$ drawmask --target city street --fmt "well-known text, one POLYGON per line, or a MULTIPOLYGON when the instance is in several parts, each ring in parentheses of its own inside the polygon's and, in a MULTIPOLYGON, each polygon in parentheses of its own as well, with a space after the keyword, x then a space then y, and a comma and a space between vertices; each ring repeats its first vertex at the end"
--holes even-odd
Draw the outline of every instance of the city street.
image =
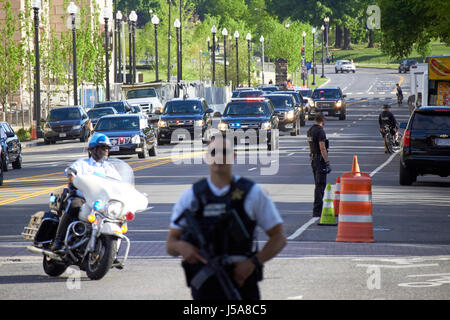
MULTIPOLYGON (((385 155, 383 141, 378 130, 378 119, 383 103, 392 103, 392 111, 399 122, 406 122, 410 116, 406 100, 410 91, 409 74, 399 75, 396 70, 360 68, 353 74, 335 74, 333 65, 326 66, 326 76, 331 79, 324 87, 340 86, 346 96, 347 119, 328 118, 324 128, 330 143, 329 153, 332 170, 327 179, 334 186, 337 177, 351 170, 353 155, 357 156, 360 169, 372 176, 372 190, 374 243, 358 243, 336 242, 337 226, 318 226, 318 218, 312 218, 314 183, 305 131, 314 123, 308 120, 299 137, 281 133, 279 152, 249 150, 234 168, 234 173, 251 179, 261 185, 274 201, 284 221, 284 230, 289 242, 279 256, 265 264, 265 279, 260 285, 263 299, 278 300, 322 299, 341 300, 378 299, 449 299, 450 277, 450 177, 419 176, 416 183, 407 187, 399 185, 399 154, 385 155), (401 83, 405 97, 403 106, 396 105, 395 83, 401 83)), ((148 194, 149 207, 128 224, 131 246, 129 259, 123 270, 112 269, 101 281, 91 281, 77 267, 71 267, 59 278, 50 278, 43 272, 41 256, 27 251, 25 247, 32 244, 22 238, 21 233, 34 212, 48 209, 48 197, 50 192, 66 184, 64 169, 78 158, 87 156, 87 144, 77 140, 24 148, 22 169, 5 171, 4 184, 0 188, 0 299, 34 300, 39 299, 155 299, 169 300, 192 299, 186 286, 180 259, 170 257, 164 250, 172 207, 182 193, 196 181, 208 174, 208 167, 203 160, 203 147, 199 144, 182 144, 182 152, 174 145, 159 146, 158 156, 140 159, 136 156, 122 158, 134 169, 137 190, 148 194)), ((259 230, 257 237, 260 249, 266 240, 266 235, 259 230)), ((239 149, 237 158, 245 151, 239 149)), ((216 128, 219 119, 213 121, 216 128)))

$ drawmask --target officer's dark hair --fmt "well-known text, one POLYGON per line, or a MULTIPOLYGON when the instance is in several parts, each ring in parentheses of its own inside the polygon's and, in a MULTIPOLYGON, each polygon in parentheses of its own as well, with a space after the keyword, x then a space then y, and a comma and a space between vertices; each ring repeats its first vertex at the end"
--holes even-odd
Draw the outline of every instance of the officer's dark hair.
POLYGON ((316 123, 320 123, 325 121, 325 116, 320 112, 319 112, 315 114, 315 119, 316 123))

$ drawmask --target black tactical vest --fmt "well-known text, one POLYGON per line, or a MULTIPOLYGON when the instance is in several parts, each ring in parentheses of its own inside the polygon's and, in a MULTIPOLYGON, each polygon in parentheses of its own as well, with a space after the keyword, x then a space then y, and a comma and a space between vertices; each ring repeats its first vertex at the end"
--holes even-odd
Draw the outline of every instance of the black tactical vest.
MULTIPOLYGON (((233 178, 228 192, 222 196, 215 196, 211 190, 206 179, 202 179, 193 185, 193 189, 196 200, 195 209, 195 218, 209 246, 209 252, 215 255, 241 255, 250 256, 252 253, 253 238, 256 222, 250 219, 244 208, 244 204, 246 197, 254 184, 251 180, 240 178, 236 182, 233 178)), ((194 238, 186 231, 182 238, 196 246, 194 238)))

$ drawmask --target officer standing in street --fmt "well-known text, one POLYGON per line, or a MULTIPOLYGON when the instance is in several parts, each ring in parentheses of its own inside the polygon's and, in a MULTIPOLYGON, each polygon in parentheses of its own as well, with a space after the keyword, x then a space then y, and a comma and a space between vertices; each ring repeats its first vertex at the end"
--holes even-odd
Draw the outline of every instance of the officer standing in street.
POLYGON ((321 113, 316 113, 315 118, 315 123, 307 132, 307 137, 310 150, 310 160, 314 177, 315 185, 314 200, 313 213, 313 217, 320 217, 321 215, 323 204, 323 199, 327 178, 327 174, 331 172, 331 169, 328 157, 328 142, 323 126, 325 122, 325 116, 321 113))
POLYGON ((262 269, 264 263, 274 257, 282 250, 286 243, 282 225, 283 221, 273 201, 265 194, 260 186, 249 180, 232 174, 232 166, 235 156, 232 142, 219 135, 212 139, 207 151, 206 160, 209 165, 210 176, 194 183, 192 188, 184 192, 173 208, 169 232, 166 245, 167 252, 173 256, 181 256, 183 260, 182 265, 194 300, 220 300, 231 299, 227 287, 223 285, 223 273, 234 291, 242 300, 260 300, 260 295, 257 282, 262 280, 262 269), (254 241, 256 225, 263 228, 269 239, 259 252, 254 241), (206 242, 206 246, 201 246, 196 235, 192 234, 186 214, 193 218, 206 242), (226 271, 221 274, 210 271, 212 263, 221 257, 227 257, 220 266, 226 271))

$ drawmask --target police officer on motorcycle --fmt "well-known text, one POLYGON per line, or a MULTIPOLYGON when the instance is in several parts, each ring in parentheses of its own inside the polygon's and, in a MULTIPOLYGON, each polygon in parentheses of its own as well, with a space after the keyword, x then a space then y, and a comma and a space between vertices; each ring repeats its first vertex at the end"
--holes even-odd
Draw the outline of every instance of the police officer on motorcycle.
POLYGON ((225 273, 240 297, 245 300, 256 300, 261 299, 257 282, 262 280, 262 265, 280 252, 285 245, 286 241, 282 226, 283 221, 272 200, 262 191, 261 187, 250 180, 232 174, 232 163, 235 156, 232 142, 219 135, 211 140, 206 157, 210 173, 209 177, 202 179, 194 184, 192 188, 184 192, 173 208, 169 233, 166 245, 167 252, 173 256, 181 256, 188 286, 190 286, 193 300, 223 300, 227 299, 226 291, 217 274, 208 274, 205 270, 210 258, 214 259, 220 256, 227 257, 227 263, 223 265, 225 273), (189 232, 188 220, 182 217, 187 211, 192 213, 200 232, 204 238, 210 255, 200 248, 195 236, 189 232), (269 238, 262 250, 254 249, 255 226, 259 226, 265 231, 269 238), (194 286, 194 279, 198 280, 204 278, 194 286))
POLYGON ((390 110, 391 106, 388 104, 384 104, 383 106, 383 110, 379 116, 378 120, 379 124, 380 132, 383 138, 385 134, 384 130, 384 126, 388 124, 390 132, 394 137, 394 144, 398 146, 399 145, 398 138, 398 131, 399 127, 395 117, 391 111, 390 110))
POLYGON ((316 113, 315 118, 315 123, 307 132, 307 136, 310 152, 310 161, 314 177, 315 185, 313 213, 313 217, 320 217, 322 212, 324 191, 325 191, 327 178, 327 174, 331 172, 331 168, 328 156, 328 141, 323 126, 325 122, 325 116, 321 113, 316 113))
POLYGON ((120 179, 120 175, 119 174, 112 165, 108 164, 107 160, 109 155, 109 149, 112 147, 109 139, 105 134, 95 133, 90 140, 88 148, 91 156, 92 157, 79 159, 70 166, 66 172, 68 179, 70 194, 65 207, 65 211, 60 220, 54 242, 52 246, 52 251, 60 251, 63 247, 63 243, 66 233, 67 228, 69 224, 78 218, 78 214, 85 201, 82 193, 73 186, 74 176, 69 172, 74 172, 77 174, 83 174, 96 172, 100 172, 115 178, 120 179))

